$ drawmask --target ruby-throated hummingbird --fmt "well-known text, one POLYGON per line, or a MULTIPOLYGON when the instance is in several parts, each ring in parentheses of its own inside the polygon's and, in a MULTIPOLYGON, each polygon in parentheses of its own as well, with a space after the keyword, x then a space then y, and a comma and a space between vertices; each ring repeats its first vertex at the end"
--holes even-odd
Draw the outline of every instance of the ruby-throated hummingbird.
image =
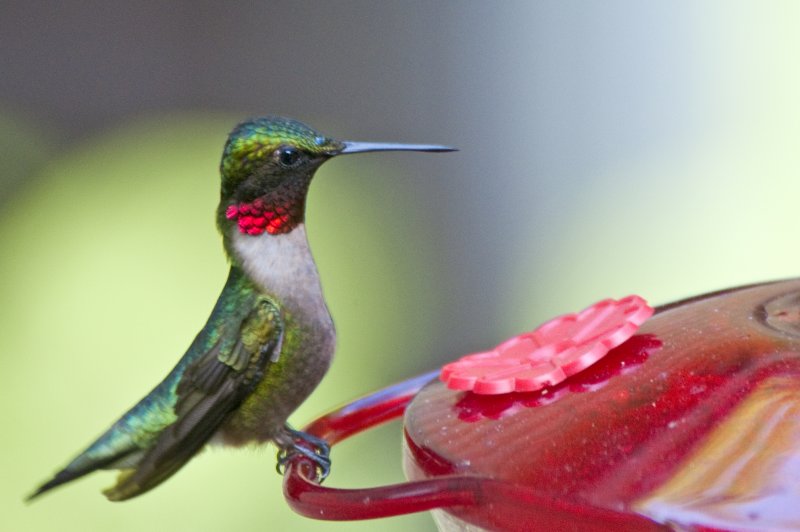
POLYGON ((234 445, 270 441, 278 444, 281 462, 298 452, 314 460, 324 478, 330 464, 326 443, 288 426, 287 418, 316 387, 328 369, 334 351, 335 329, 322 294, 318 273, 307 242, 304 220, 307 192, 315 171, 328 159, 343 154, 395 150, 439 152, 453 150, 445 146, 345 142, 326 137, 298 121, 269 116, 242 122, 230 133, 221 160, 221 198, 215 217, 231 265, 228 279, 207 322, 173 370, 153 390, 54 477, 39 488, 32 497, 98 469, 121 469, 117 484, 103 492, 112 501, 124 500, 148 491, 170 477, 211 440, 234 445))

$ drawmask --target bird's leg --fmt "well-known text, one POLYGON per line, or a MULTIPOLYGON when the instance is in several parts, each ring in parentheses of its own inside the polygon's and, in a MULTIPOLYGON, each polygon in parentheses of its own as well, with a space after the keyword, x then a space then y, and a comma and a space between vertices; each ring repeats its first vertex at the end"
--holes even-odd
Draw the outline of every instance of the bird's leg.
POLYGON ((300 455, 312 461, 316 467, 320 483, 329 475, 331 466, 330 453, 330 446, 325 440, 304 432, 296 430, 286 424, 281 433, 274 440, 279 447, 277 467, 276 468, 279 474, 283 475, 287 464, 296 456, 300 455))

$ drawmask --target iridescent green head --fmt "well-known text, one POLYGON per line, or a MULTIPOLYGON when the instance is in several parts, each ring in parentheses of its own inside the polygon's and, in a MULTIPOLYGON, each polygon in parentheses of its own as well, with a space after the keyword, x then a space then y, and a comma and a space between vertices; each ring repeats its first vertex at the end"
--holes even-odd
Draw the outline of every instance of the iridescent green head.
POLYGON ((229 136, 221 159, 221 199, 218 211, 218 224, 224 235, 235 226, 243 234, 257 236, 265 233, 273 235, 288 232, 303 222, 306 196, 312 177, 321 164, 332 157, 341 154, 396 150, 417 151, 454 151, 444 146, 350 142, 332 139, 295 120, 279 117, 264 117, 246 121, 236 126, 229 136))
POLYGON ((234 187, 258 171, 280 172, 300 168, 303 157, 307 161, 335 154, 342 149, 343 144, 321 134, 304 124, 294 120, 280 117, 265 117, 246 121, 236 126, 229 136, 222 156, 221 167, 223 186, 234 187))

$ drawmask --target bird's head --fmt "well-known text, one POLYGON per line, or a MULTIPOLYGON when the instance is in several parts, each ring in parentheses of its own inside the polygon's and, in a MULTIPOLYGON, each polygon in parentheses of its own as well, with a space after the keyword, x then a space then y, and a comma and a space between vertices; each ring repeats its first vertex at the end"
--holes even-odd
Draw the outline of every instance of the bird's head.
POLYGON ((221 198, 217 218, 220 229, 226 235, 234 226, 243 234, 253 236, 287 234, 304 220, 305 203, 309 185, 315 172, 323 162, 337 155, 375 151, 454 151, 450 147, 428 145, 393 144, 340 141, 330 138, 295 120, 278 117, 264 117, 246 121, 236 126, 228 137, 221 161, 221 198))

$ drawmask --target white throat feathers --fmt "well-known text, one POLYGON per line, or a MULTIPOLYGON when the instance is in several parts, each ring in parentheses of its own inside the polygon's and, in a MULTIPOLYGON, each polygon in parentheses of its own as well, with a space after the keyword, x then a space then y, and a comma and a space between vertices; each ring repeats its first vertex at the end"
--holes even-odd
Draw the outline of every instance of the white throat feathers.
POLYGON ((256 236, 242 234, 237 227, 231 227, 233 248, 246 274, 266 293, 274 297, 284 305, 294 314, 308 314, 307 318, 330 320, 329 315, 324 301, 318 272, 309 248, 304 224, 300 223, 289 233, 274 235, 266 233, 256 236))

